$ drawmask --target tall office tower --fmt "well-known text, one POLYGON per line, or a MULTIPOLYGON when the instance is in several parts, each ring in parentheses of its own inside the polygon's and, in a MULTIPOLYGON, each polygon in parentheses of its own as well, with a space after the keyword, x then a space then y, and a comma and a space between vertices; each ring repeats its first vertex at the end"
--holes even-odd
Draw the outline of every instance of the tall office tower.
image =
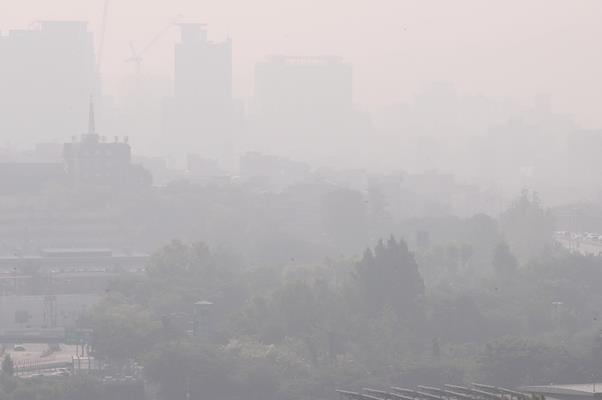
POLYGON ((256 111, 261 115, 288 123, 302 123, 306 125, 322 124, 329 121, 336 121, 343 117, 347 117, 352 111, 352 67, 337 57, 297 57, 273 56, 258 64, 255 71, 255 101, 256 111))
POLYGON ((13 146, 30 146, 37 142, 59 141, 66 136, 76 135, 86 120, 87 110, 87 99, 90 94, 99 92, 100 82, 95 66, 93 35, 87 29, 86 22, 72 21, 45 21, 37 24, 34 29, 20 30, 12 30, 6 35, 0 35, 0 116, 0 130, 13 146))
POLYGON ((305 57, 271 56, 256 65, 255 74, 255 91, 253 107, 253 135, 256 141, 270 144, 266 149, 270 152, 284 153, 290 156, 299 156, 307 159, 307 155, 326 150, 334 140, 343 139, 346 143, 350 143, 361 125, 353 105, 353 90, 352 67, 337 57, 305 57))
POLYGON ((230 142, 234 127, 235 117, 232 94, 232 47, 230 38, 223 42, 208 41, 206 27, 202 24, 192 23, 188 24, 180 24, 181 32, 181 41, 175 45, 175 55, 174 96, 167 105, 167 130, 169 143, 177 145, 176 151, 182 152, 191 151, 212 156, 220 156, 230 142))

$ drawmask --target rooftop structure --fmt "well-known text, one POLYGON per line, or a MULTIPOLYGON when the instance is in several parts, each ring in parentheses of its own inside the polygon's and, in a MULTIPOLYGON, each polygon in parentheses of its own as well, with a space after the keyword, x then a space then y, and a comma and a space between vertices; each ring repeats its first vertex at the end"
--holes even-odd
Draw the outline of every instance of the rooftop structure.
POLYGON ((131 150, 127 139, 120 143, 116 138, 114 142, 107 143, 100 137, 96 131, 94 111, 92 100, 91 99, 89 109, 88 131, 81 135, 80 141, 75 141, 65 144, 63 152, 67 173, 72 180, 76 182, 108 182, 121 179, 125 170, 129 167, 131 159, 131 150))
POLYGON ((140 171, 131 164, 131 150, 127 137, 121 142, 116 136, 113 142, 107 142, 105 138, 99 135, 96 129, 93 100, 90 99, 88 123, 88 131, 82 135, 79 141, 64 144, 63 153, 66 171, 71 182, 75 184, 90 184, 125 185, 136 183, 143 184, 148 177, 148 174, 144 174, 144 170, 140 171))

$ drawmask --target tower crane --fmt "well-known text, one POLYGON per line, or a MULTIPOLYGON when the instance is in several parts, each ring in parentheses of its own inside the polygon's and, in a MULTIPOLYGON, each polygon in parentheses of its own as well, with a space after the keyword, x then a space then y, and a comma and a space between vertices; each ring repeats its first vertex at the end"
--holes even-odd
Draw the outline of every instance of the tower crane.
POLYGON ((172 27, 176 25, 181 15, 178 15, 165 27, 158 32, 142 49, 140 52, 136 51, 134 44, 130 41, 129 45, 131 54, 131 56, 124 61, 126 62, 130 62, 135 64, 135 68, 136 76, 139 78, 141 74, 141 66, 143 59, 144 54, 169 31, 172 27))
POLYGON ((105 0, 103 8, 102 20, 101 21, 101 26, 99 42, 97 56, 97 62, 96 69, 97 73, 100 73, 102 59, 104 47, 105 36, 107 20, 109 5, 109 0, 105 0))

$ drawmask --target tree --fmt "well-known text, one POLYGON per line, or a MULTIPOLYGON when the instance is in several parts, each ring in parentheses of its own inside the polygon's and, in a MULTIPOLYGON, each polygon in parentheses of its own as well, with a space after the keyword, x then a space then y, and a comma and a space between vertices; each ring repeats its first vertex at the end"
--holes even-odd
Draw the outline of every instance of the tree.
POLYGON ((524 190, 521 194, 500 217, 502 230, 512 251, 522 260, 527 260, 541 255, 544 249, 552 243, 553 235, 553 221, 550 212, 544 209, 536 193, 524 190))
POLYGON ((392 235, 386 243, 381 239, 373 250, 369 248, 365 251, 363 257, 356 267, 358 281, 363 293, 365 302, 371 311, 379 311, 388 306, 398 312, 404 313, 415 309, 419 300, 424 294, 424 282, 419 272, 417 263, 414 257, 403 240, 397 241, 392 235))
POLYGON ((70 377, 65 384, 63 396, 64 400, 78 400, 82 399, 91 400, 101 400, 103 397, 103 389, 102 384, 98 379, 86 374, 79 375, 70 377))
POLYGON ((137 305, 119 304, 112 300, 108 300, 91 310, 86 324, 93 330, 92 341, 93 349, 101 356, 117 360, 121 360, 137 356, 154 344, 160 335, 161 325, 159 318, 155 318, 150 312, 137 305))
POLYGON ((441 356, 441 350, 439 340, 438 338, 433 338, 432 341, 431 352, 433 357, 437 359, 439 359, 441 356))
POLYGON ((516 258, 512 252, 511 252, 510 248, 506 242, 502 242, 496 247, 493 258, 492 262, 494 270, 499 276, 507 277, 510 276, 516 272, 518 267, 518 262, 516 258))
POLYGON ((191 399, 205 397, 210 398, 229 397, 233 388, 231 382, 230 377, 233 372, 231 366, 220 351, 214 347, 203 344, 185 342, 183 343, 172 343, 160 344, 147 354, 145 362, 145 373, 148 379, 159 385, 159 397, 166 399, 185 399, 189 393, 191 399))
POLYGON ((466 266, 472 257, 474 253, 474 251, 473 247, 469 244, 463 243, 460 247, 460 255, 459 253, 460 260, 462 264, 462 267, 466 267, 466 266))
POLYGON ((463 221, 460 230, 460 236, 461 242, 466 244, 471 247, 470 261, 471 265, 477 265, 487 263, 491 261, 495 248, 502 239, 499 229, 498 222, 494 219, 484 214, 477 214, 463 221))
POLYGON ((14 363, 10 354, 6 354, 2 362, 1 369, 2 367, 2 373, 7 376, 13 376, 15 371, 14 372, 15 368, 14 363))
POLYGON ((578 379, 582 372, 579 363, 564 347, 550 345, 522 337, 502 337, 487 343, 482 351, 478 361, 479 367, 478 378, 493 385, 516 387, 522 385, 531 385, 540 382, 551 382, 560 376, 569 381, 578 379))

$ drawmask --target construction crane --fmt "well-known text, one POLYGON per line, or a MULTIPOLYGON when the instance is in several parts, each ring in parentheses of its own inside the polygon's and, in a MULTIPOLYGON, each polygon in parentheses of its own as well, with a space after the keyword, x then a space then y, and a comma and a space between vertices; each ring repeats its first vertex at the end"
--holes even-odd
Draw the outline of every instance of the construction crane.
POLYGON ((165 27, 160 31, 144 46, 140 52, 137 52, 131 40, 129 44, 131 56, 124 61, 126 62, 135 63, 135 72, 137 77, 139 78, 141 74, 141 66, 143 59, 144 54, 160 39, 174 26, 176 25, 181 16, 178 15, 165 27))
POLYGON ((99 42, 97 54, 97 61, 96 70, 100 75, 100 71, 102 60, 104 47, 106 27, 108 14, 109 4, 109 0, 105 0, 103 10, 101 22, 101 26, 99 42))

